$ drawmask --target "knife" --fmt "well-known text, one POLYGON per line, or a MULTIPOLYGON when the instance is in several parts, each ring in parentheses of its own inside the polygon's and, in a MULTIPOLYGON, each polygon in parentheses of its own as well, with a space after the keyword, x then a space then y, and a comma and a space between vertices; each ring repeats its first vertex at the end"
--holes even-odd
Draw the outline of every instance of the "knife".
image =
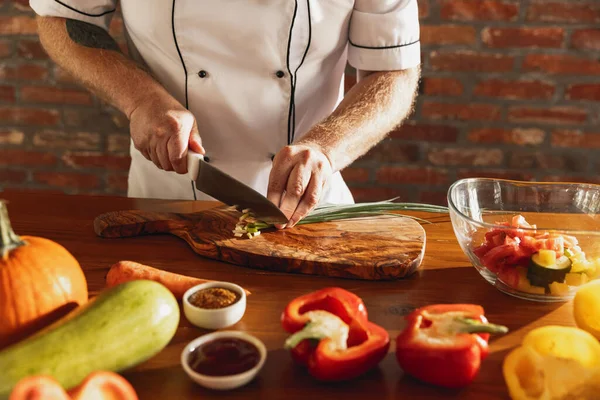
POLYGON ((236 206, 242 209, 251 209, 258 219, 262 220, 270 224, 286 224, 289 220, 281 210, 273 203, 260 193, 229 175, 211 165, 205 161, 203 155, 192 151, 188 149, 187 163, 188 165, 188 175, 195 185, 196 189, 230 206, 236 206))

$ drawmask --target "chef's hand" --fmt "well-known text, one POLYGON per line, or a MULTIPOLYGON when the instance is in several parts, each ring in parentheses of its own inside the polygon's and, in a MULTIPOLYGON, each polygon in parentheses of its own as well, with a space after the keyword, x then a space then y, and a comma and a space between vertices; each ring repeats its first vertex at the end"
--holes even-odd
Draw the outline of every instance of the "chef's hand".
POLYGON ((169 95, 162 94, 147 96, 133 111, 130 115, 130 132, 134 145, 146 158, 154 163, 158 168, 168 171, 175 171, 180 174, 187 174, 187 154, 188 148, 200 154, 205 154, 194 115, 179 103, 176 99, 169 95))
POLYGON ((292 227, 309 213, 318 203, 322 194, 323 187, 332 174, 332 167, 328 158, 318 146, 298 144, 284 147, 273 159, 273 164, 269 179, 267 198, 279 207, 290 220, 285 227, 292 227))

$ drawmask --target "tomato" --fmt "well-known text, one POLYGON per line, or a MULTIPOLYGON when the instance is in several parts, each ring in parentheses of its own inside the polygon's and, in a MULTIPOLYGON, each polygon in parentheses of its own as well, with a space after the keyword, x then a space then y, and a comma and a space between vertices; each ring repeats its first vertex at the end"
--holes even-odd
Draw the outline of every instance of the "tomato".
POLYGON ((510 287, 517 288, 519 283, 520 278, 519 273, 516 267, 510 266, 503 266, 497 273, 497 277, 504 283, 510 287))
POLYGON ((499 269, 499 265, 504 263, 506 258, 512 255, 516 252, 516 246, 512 245, 502 245, 493 248, 486 253, 482 258, 482 262, 486 268, 495 273, 499 269))

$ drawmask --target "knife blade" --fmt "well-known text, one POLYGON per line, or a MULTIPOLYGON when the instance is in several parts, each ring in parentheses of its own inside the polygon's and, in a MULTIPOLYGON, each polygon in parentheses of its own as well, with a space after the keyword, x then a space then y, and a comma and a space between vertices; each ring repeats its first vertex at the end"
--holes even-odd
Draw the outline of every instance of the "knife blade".
POLYGON ((201 154, 188 150, 187 162, 188 166, 188 175, 194 183, 196 189, 230 206, 237 206, 243 209, 251 209, 257 218, 271 224, 286 224, 288 219, 282 211, 273 203, 264 196, 255 190, 206 162, 201 154))

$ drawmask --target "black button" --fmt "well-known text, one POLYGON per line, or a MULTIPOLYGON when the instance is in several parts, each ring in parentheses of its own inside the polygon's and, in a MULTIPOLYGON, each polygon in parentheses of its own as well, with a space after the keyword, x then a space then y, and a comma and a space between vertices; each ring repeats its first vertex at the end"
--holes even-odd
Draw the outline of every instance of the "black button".
POLYGON ((198 76, 201 78, 203 78, 207 76, 207 72, 204 70, 202 70, 198 72, 198 76))
POLYGON ((210 158, 206 156, 203 157, 203 158, 205 162, 209 163, 210 162, 210 158))
POLYGON ((279 78, 283 78, 285 75, 285 73, 283 71, 279 70, 276 72, 276 76, 279 78))

